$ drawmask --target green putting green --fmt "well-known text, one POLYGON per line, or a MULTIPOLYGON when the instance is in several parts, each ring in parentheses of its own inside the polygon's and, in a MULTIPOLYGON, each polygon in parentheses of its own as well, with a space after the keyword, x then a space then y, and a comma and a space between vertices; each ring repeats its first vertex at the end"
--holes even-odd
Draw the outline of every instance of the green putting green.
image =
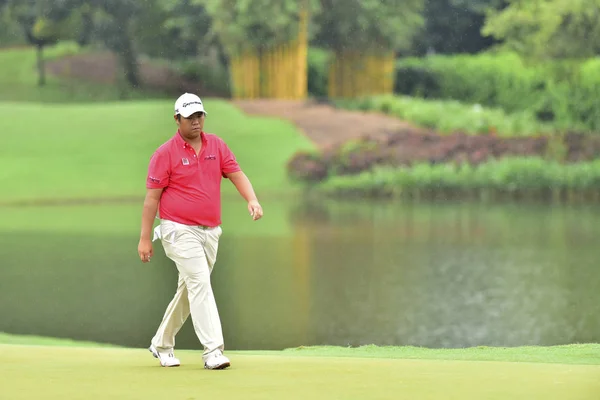
POLYGON ((12 345, 0 345, 3 361, 0 367, 2 379, 2 398, 14 400, 29 399, 163 399, 184 400, 213 398, 228 399, 499 399, 589 400, 597 399, 600 392, 600 366, 520 362, 441 360, 319 356, 318 351, 308 356, 299 356, 292 352, 228 352, 233 367, 223 371, 204 370, 200 351, 177 351, 183 366, 176 368, 162 368, 146 349, 137 349, 12 345))

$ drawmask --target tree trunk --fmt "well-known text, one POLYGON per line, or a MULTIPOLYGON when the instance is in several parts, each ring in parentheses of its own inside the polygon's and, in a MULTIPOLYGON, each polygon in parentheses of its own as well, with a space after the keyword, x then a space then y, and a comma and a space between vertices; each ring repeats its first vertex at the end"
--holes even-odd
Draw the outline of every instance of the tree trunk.
POLYGON ((117 54, 123 69, 125 79, 130 87, 137 88, 141 86, 141 83, 139 77, 139 70, 137 61, 137 57, 130 31, 131 29, 129 22, 120 18, 117 21, 118 26, 122 26, 125 28, 120 33, 120 37, 118 40, 118 45, 117 54))
POLYGON ((42 87, 46 84, 45 67, 45 63, 43 55, 43 50, 44 46, 40 44, 39 43, 36 47, 37 58, 38 78, 38 86, 42 87))
POLYGON ((124 38, 124 47, 121 54, 119 54, 127 83, 132 87, 136 88, 140 86, 139 71, 137 61, 137 57, 133 48, 132 42, 129 37, 124 38))

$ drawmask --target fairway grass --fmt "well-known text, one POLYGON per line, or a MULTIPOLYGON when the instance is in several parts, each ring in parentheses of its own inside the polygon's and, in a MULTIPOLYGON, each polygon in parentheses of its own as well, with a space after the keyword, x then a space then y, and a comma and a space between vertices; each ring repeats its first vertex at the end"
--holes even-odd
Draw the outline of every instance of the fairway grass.
MULTIPOLYGON (((0 103, 0 184, 3 188, 0 197, 0 204, 24 202, 39 202, 64 199, 91 199, 95 200, 143 198, 145 191, 145 180, 149 159, 155 149, 175 134, 177 127, 172 117, 173 101, 154 100, 136 102, 76 105, 56 105, 0 103)), ((313 148, 311 143, 290 122, 247 116, 228 102, 214 99, 204 99, 209 114, 204 129, 223 138, 236 155, 238 161, 251 180, 259 196, 290 192, 291 185, 287 178, 285 164, 296 150, 313 148)), ((223 195, 236 194, 235 189, 228 181, 224 181, 223 195)))
POLYGON ((200 351, 178 351, 177 356, 183 361, 180 368, 162 369, 146 349, 135 349, 22 345, 0 345, 3 361, 0 367, 2 379, 2 398, 14 400, 29 399, 157 399, 182 400, 216 398, 225 399, 546 399, 593 400, 600 394, 600 365, 584 365, 518 362, 415 359, 349 356, 351 352, 360 352, 360 349, 316 348, 309 354, 303 351, 291 350, 280 352, 228 352, 233 367, 224 371, 204 371, 200 351), (346 357, 334 356, 335 350, 347 351, 346 357))

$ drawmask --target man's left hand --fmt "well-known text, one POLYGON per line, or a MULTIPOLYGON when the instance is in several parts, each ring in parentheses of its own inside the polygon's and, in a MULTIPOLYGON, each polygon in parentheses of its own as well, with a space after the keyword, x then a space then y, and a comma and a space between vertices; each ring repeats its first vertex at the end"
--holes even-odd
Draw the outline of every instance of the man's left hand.
POLYGON ((261 218, 263 215, 263 211, 261 206, 258 201, 254 200, 248 202, 248 209, 253 219, 253 220, 257 220, 261 218))

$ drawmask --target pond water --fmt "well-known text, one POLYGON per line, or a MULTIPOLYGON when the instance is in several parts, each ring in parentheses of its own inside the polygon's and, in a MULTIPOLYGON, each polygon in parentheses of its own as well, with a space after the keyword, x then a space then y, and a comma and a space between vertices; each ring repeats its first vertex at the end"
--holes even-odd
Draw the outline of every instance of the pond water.
MULTIPOLYGON (((262 200, 266 218, 252 223, 242 200, 234 198, 223 203, 224 224, 217 263, 212 278, 228 349, 278 349, 307 345, 409 345, 439 348, 443 347, 549 345, 600 341, 600 246, 600 208, 596 206, 554 206, 542 204, 517 204, 362 202, 274 199, 262 200)), ((155 241, 155 259, 144 265, 136 258, 141 204, 0 208, 0 331, 87 340, 146 348, 176 288, 176 270, 155 241)), ((189 319, 177 337, 177 348, 200 348, 189 319)))

